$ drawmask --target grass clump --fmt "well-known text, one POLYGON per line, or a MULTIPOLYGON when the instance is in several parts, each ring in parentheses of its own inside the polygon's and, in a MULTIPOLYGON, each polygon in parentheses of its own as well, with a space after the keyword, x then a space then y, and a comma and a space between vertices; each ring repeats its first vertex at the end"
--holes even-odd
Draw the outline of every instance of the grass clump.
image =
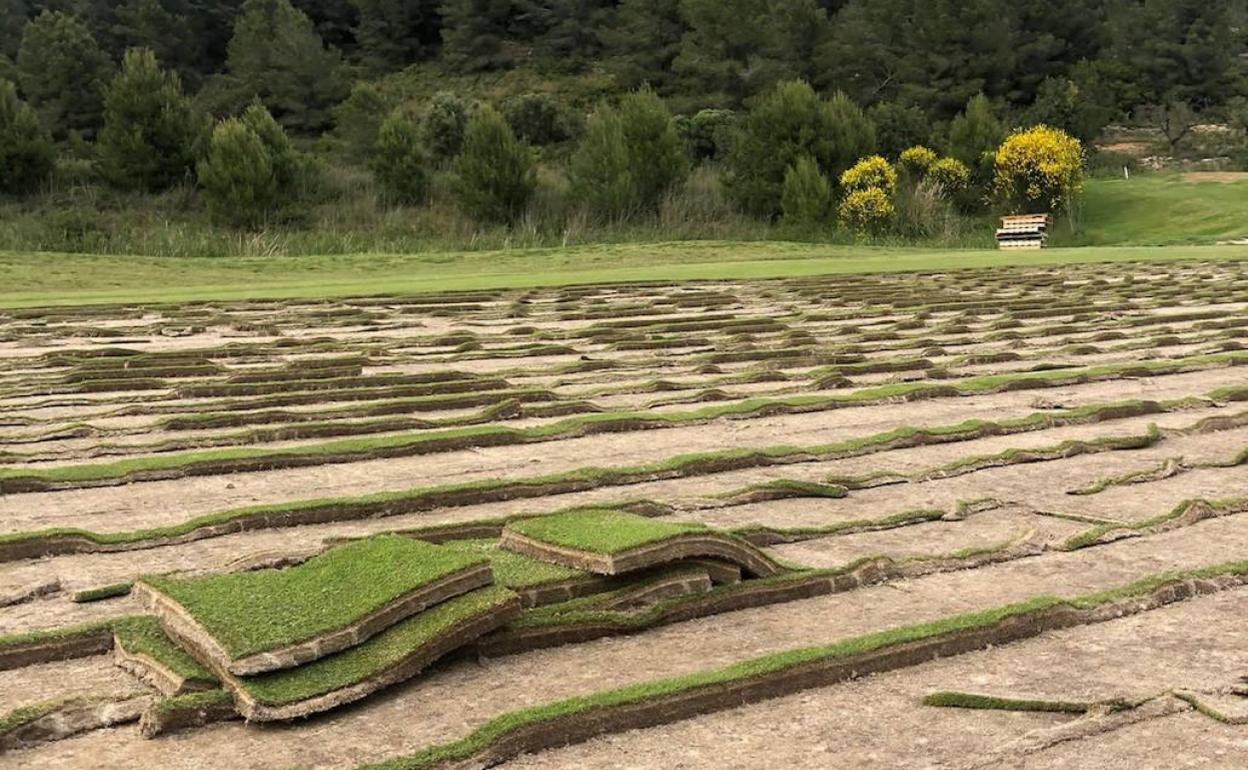
POLYGON ((71 597, 71 601, 77 603, 86 603, 124 596, 130 593, 133 586, 133 581, 128 581, 75 592, 71 597))
POLYGON ((115 622, 113 628, 117 643, 128 653, 135 655, 145 655, 190 684, 215 685, 218 681, 211 673, 181 648, 170 640, 155 617, 134 617, 115 622))
POLYGON ((296 668, 239 678, 239 686, 259 702, 269 706, 281 706, 305 700, 352 685, 379 674, 401 663, 421 648, 465 621, 502 609, 515 601, 516 595, 508 589, 494 586, 474 591, 438 605, 393 626, 359 645, 296 668))
POLYGON ((483 556, 445 550, 430 544, 398 536, 379 536, 334 548, 296 567, 184 579, 154 576, 142 580, 180 604, 234 659, 303 642, 346 626, 429 583, 487 561, 483 556))
POLYGON ((946 691, 941 691, 924 696, 922 704, 935 707, 1029 712, 1068 713, 1079 714, 1086 713, 1094 704, 1089 703, 1006 698, 977 694, 946 691))
POLYGON ((701 525, 664 522, 633 514, 607 510, 588 510, 578 512, 551 515, 512 522, 506 526, 508 530, 545 544, 599 554, 612 555, 684 535, 707 532, 707 528, 701 525))

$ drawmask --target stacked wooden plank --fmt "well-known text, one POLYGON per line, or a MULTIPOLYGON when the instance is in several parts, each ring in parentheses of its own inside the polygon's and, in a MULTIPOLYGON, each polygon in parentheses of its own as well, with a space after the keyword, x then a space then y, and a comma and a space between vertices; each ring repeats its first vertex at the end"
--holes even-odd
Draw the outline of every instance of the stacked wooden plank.
POLYGON ((1041 249, 1047 246, 1047 233, 1051 223, 1051 214, 1030 214, 1005 216, 1001 218, 1001 225, 996 232, 996 240, 999 249, 1041 249))

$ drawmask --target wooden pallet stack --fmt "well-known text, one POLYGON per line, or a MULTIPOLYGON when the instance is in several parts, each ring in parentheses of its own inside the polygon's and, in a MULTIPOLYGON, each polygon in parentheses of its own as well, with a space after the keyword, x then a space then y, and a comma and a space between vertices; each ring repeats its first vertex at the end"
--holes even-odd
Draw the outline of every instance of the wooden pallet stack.
POLYGON ((1031 214, 1005 216, 1001 218, 1001 225, 996 232, 996 241, 999 249, 1021 250, 1030 249, 1041 249, 1046 247, 1048 230, 1051 223, 1051 214, 1031 214))

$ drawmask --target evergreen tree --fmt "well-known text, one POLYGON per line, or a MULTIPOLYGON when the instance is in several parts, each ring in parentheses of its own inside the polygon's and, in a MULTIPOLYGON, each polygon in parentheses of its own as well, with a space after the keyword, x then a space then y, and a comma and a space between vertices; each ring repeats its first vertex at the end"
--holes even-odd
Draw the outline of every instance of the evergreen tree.
POLYGON ((931 124, 923 110, 911 105, 907 106, 894 102, 879 102, 867 110, 867 115, 876 128, 877 142, 877 150, 886 157, 896 158, 905 150, 916 145, 923 145, 930 141, 933 132, 931 124))
POLYGON ((291 142, 285 130, 264 105, 257 101, 248 106, 241 116, 242 123, 252 131, 264 145, 268 154, 278 192, 286 199, 298 198, 303 181, 304 159, 291 142))
POLYGON ((986 184, 992 174, 992 156, 1005 136, 1004 128, 996 116, 991 103, 982 92, 968 100, 965 111, 951 123, 947 153, 970 168, 978 183, 986 184))
POLYGON ((558 99, 548 94, 531 93, 521 95, 507 101, 504 106, 504 114, 509 124, 518 137, 533 146, 545 146, 567 141, 575 135, 578 121, 558 99))
POLYGON ((28 0, 0 0, 0 58, 11 58, 16 57, 20 43, 23 28, 27 22, 31 10, 28 0))
POLYGON ((661 99, 650 89, 644 88, 623 97, 619 109, 636 199, 643 209, 655 210, 665 195, 688 174, 689 166, 684 144, 674 126, 671 113, 661 99))
POLYGON ((178 67, 182 64, 193 66, 193 62, 187 62, 183 57, 194 52, 195 46, 189 41, 185 21, 166 9, 159 0, 126 0, 117 6, 111 31, 112 37, 119 41, 124 48, 146 48, 152 51, 158 60, 169 66, 178 67))
POLYGON ((672 70, 673 62, 680 52, 682 36, 688 28, 680 11, 680 0, 621 0, 618 6, 614 23, 600 32, 600 37, 608 53, 608 65, 622 87, 633 89, 648 84, 659 93, 666 95, 675 92, 675 76, 672 70))
POLYGON ((812 158, 826 177, 836 178, 858 158, 871 152, 874 146, 874 131, 862 111, 845 96, 839 94, 830 102, 822 101, 809 85, 800 81, 790 81, 778 85, 754 104, 746 117, 730 162, 731 170, 729 186, 746 212, 769 218, 780 213, 783 181, 788 167, 804 156, 812 158))
POLYGON ((575 198, 586 202, 598 214, 609 217, 627 216, 635 212, 656 210, 663 198, 688 172, 688 163, 683 143, 662 100, 648 88, 626 96, 618 109, 603 106, 591 118, 586 138, 573 157, 570 170, 575 198))
POLYGON ((349 52, 355 49, 357 41, 357 30, 360 20, 356 0, 292 0, 293 5, 311 19, 317 33, 325 44, 340 51, 349 52))
POLYGON ((60 12, 45 11, 26 25, 17 60, 21 90, 54 136, 63 137, 73 130, 91 137, 98 128, 102 114, 102 89, 112 75, 112 64, 84 23, 76 17, 60 12))
POLYGON ((98 142, 99 163, 103 176, 115 185, 129 189, 162 190, 175 184, 192 169, 200 124, 187 98, 183 95, 178 75, 161 69, 153 52, 148 49, 130 49, 124 56, 120 72, 105 90, 104 123, 98 142))
POLYGON ((877 142, 875 127, 860 106, 844 93, 838 91, 827 102, 827 109, 832 153, 822 161, 830 179, 839 179, 843 173, 861 159, 876 152, 877 142))
POLYGON ((424 114, 421 125, 424 145, 433 160, 438 163, 445 163, 458 155, 462 147, 471 111, 471 105, 461 97, 451 92, 438 92, 434 96, 424 114))
POLYGON ((373 82, 359 81, 353 85, 350 96, 333 109, 334 123, 334 135, 344 146, 347 155, 356 160, 365 160, 372 157, 382 123, 393 109, 393 103, 373 82))
POLYGON ((474 113, 467 125, 462 151, 456 160, 457 191, 461 204, 469 214, 482 221, 510 222, 522 215, 536 189, 535 165, 531 150, 517 139, 501 115, 491 107, 483 106, 474 113))
POLYGON ((284 126, 297 130, 310 131, 325 128, 330 122, 331 108, 346 96, 340 54, 325 48, 310 19, 291 5, 289 0, 245 0, 229 46, 227 65, 238 95, 244 99, 259 98, 284 126))
POLYGON ((783 185, 781 206, 782 212, 782 221, 787 225, 802 228, 816 227, 826 222, 830 216, 832 197, 830 183, 820 170, 818 165, 810 156, 802 156, 786 168, 783 185))
POLYGON ((531 40, 534 54, 549 67, 565 70, 577 70, 601 53, 602 44, 598 31, 606 27, 610 12, 608 0, 514 0, 514 23, 517 31, 526 39, 531 40))
POLYGON ((395 111, 382 123, 376 145, 371 167, 384 193, 389 200, 402 203, 416 203, 421 201, 427 193, 428 181, 425 153, 421 145, 419 126, 401 109, 395 111))
POLYGON ((355 31, 361 59, 376 72, 398 69, 411 63, 431 58, 441 46, 441 19, 437 0, 350 0, 358 13, 358 24, 355 31))
POLYGON ((444 0, 442 7, 442 37, 446 61, 454 68, 463 72, 476 72, 505 67, 512 61, 503 46, 512 10, 512 0, 444 0))
POLYGON ((597 216, 605 218, 626 217, 635 212, 637 205, 628 150, 625 143, 623 122, 618 111, 609 105, 602 105, 591 114, 587 123, 586 132, 571 159, 569 170, 574 198, 597 216))
POLYGON ((1009 0, 851 0, 839 14, 834 29, 818 55, 819 84, 825 88, 845 90, 856 101, 866 104, 884 100, 915 104, 936 120, 951 118, 973 94, 983 91, 991 96, 1003 96, 1009 88, 1015 69, 1017 42, 1021 34, 1018 18, 1009 0))
POLYGON ((274 171, 272 157, 264 141, 240 119, 230 118, 218 124, 213 131, 206 156, 198 165, 198 179, 205 192, 212 215, 217 221, 236 226, 255 226, 265 221, 276 209, 280 201, 279 189, 274 171))
POLYGON ((0 80, 0 191, 11 194, 23 194, 35 190, 46 179, 53 169, 55 154, 50 135, 41 124, 35 111, 18 97, 15 84, 6 80, 0 80))

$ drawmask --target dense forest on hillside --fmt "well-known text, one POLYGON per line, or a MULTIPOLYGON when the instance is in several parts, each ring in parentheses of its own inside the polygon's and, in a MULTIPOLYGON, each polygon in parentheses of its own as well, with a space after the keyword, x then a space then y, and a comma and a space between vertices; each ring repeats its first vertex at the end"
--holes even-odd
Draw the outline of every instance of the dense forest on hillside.
MULTIPOLYGON (((1248 0, 121 0, 0 0, 0 189, 27 198, 8 218, 26 221, 91 187, 95 208, 143 207, 176 219, 211 210, 214 222, 235 225, 324 224, 321 204, 376 199, 354 212, 375 225, 389 208, 451 201, 471 220, 567 230, 568 220, 617 221, 660 216, 676 192, 686 193, 681 221, 742 216, 763 224, 783 216, 784 183, 828 209, 844 193, 839 178, 856 160, 877 154, 898 165, 906 148, 925 147, 965 166, 969 191, 947 197, 955 214, 985 206, 991 172, 984 160, 1014 128, 1045 123, 1083 142, 1085 162, 1110 124, 1144 127, 1157 137, 1161 154, 1178 154, 1204 124, 1221 126, 1219 153, 1242 166, 1248 156, 1248 0), (240 179, 237 167, 258 165, 264 178, 240 179), (511 163, 512 178, 496 178, 511 163)), ((19 221, 0 234, 0 243, 57 246, 66 238, 39 240, 19 221)))

